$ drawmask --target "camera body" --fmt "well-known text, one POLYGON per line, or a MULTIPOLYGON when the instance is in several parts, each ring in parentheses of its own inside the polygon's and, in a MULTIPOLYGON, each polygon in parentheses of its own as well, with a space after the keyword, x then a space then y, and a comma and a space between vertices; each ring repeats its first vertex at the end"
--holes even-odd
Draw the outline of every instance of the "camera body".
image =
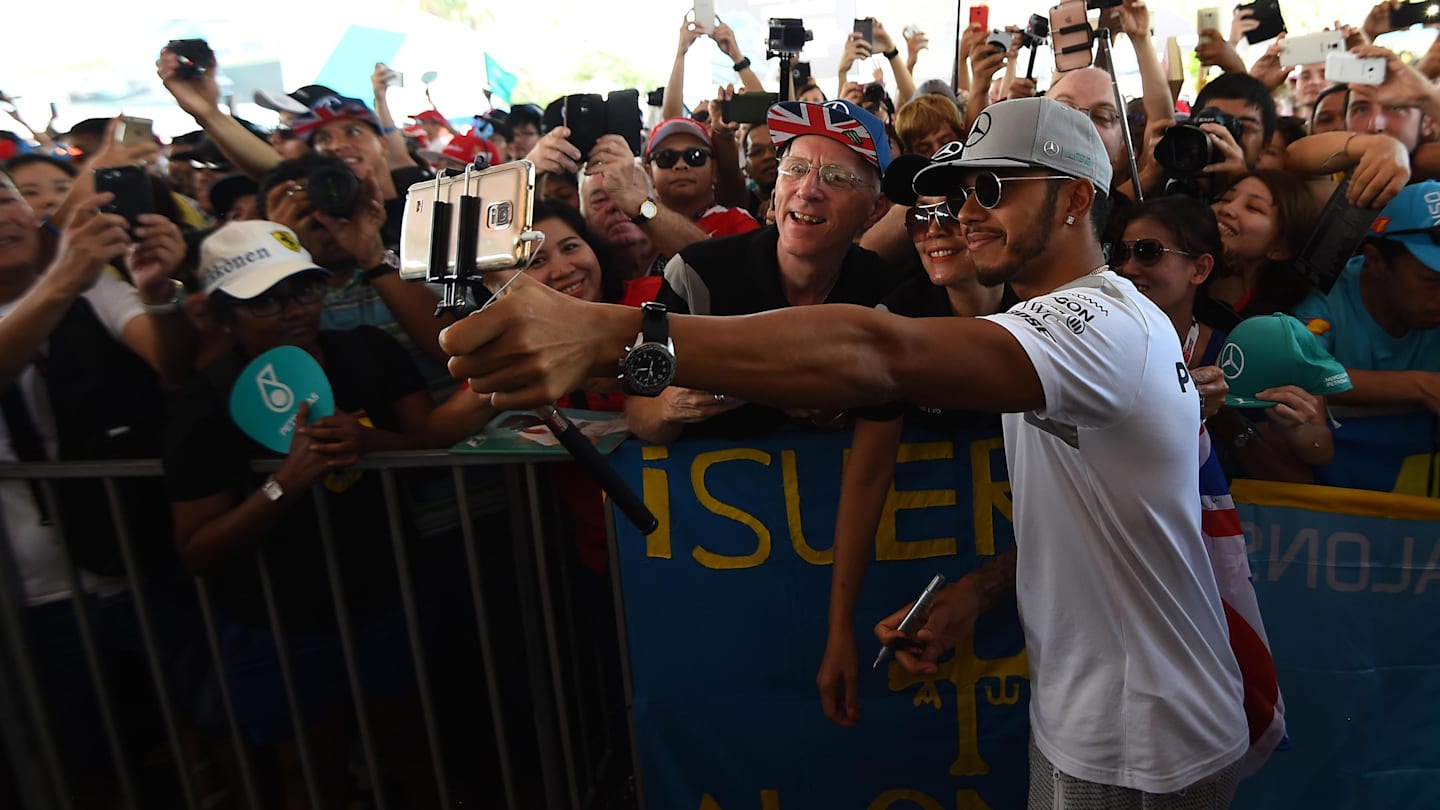
POLYGON ((984 41, 983 47, 1003 53, 1008 52, 1015 42, 1017 35, 1015 32, 999 30, 995 30, 990 33, 984 41))
POLYGON ((313 169, 303 180, 303 187, 312 206, 317 210, 337 218, 346 218, 354 214, 361 187, 360 179, 345 165, 321 165, 313 169))
POLYGON ((1033 49, 1045 43, 1049 36, 1050 30, 1049 20, 1046 16, 1038 14, 1032 14, 1029 19, 1025 28, 1021 33, 1022 47, 1027 47, 1033 49))
POLYGON ((802 51, 805 43, 813 40, 813 32, 805 28, 803 20, 798 18, 770 18, 767 45, 768 52, 774 55, 797 55, 802 51))
POLYGON ((177 56, 179 64, 176 71, 178 77, 186 80, 193 79, 213 69, 216 63, 215 55, 205 39, 182 39, 169 41, 165 47, 177 56))
POLYGON ((1188 120, 1168 130, 1157 144, 1154 153, 1155 158, 1171 177, 1189 178, 1199 176, 1207 165, 1217 162, 1221 156, 1205 131, 1199 127, 1207 123, 1220 124, 1239 142, 1243 133, 1242 125, 1236 117, 1210 107, 1195 112, 1188 120))

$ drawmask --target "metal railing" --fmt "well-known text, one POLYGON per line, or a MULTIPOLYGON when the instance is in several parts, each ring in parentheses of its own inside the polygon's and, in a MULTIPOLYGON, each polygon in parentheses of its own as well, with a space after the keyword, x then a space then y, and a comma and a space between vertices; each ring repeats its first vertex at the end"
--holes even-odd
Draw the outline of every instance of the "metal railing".
MULTIPOLYGON (((574 580, 581 575, 554 490, 545 484, 545 463, 532 456, 466 456, 426 452, 369 454, 356 466, 380 475, 388 525, 375 528, 388 534, 433 785, 442 807, 569 808, 573 810, 622 806, 621 794, 631 772, 624 711, 621 611, 615 598, 616 631, 596 633, 586 623, 612 615, 610 605, 587 604, 574 580), (405 539, 402 490, 407 476, 447 474, 458 518, 454 547, 441 550, 464 569, 465 594, 450 594, 464 608, 427 623, 422 604, 433 583, 417 583, 413 543, 405 539), (453 641, 467 633, 435 634, 435 624, 450 627, 472 626, 476 649, 467 652, 483 673, 483 699, 476 683, 463 703, 488 707, 488 723, 479 715, 455 717, 454 690, 437 689, 432 640, 453 641), (499 515, 474 515, 468 482, 476 467, 503 474, 509 509, 499 515), (476 763, 454 753, 456 748, 469 752, 481 731, 489 735, 499 784, 475 786, 476 763), (499 547, 509 548, 511 567, 492 563, 499 547)), ((222 617, 204 577, 180 579, 198 609, 199 638, 182 639, 205 660, 229 746, 209 736, 210 757, 226 760, 225 776, 214 788, 197 785, 196 721, 169 662, 175 651, 156 623, 174 605, 157 601, 154 584, 142 569, 116 482, 164 475, 159 461, 0 464, 0 479, 35 481, 59 532, 66 530, 56 487, 65 479, 99 479, 103 484, 123 567, 124 590, 133 611, 164 744, 145 752, 131 746, 120 709, 134 710, 135 694, 115 694, 97 622, 96 597, 68 598, 114 784, 108 805, 145 810, 155 807, 275 807, 277 772, 267 747, 252 743, 234 702, 237 685, 223 661, 222 617), (157 789, 155 771, 168 772, 157 789)), ((36 810, 83 808, 85 788, 67 768, 66 744, 54 723, 54 690, 37 655, 25 593, 4 521, 0 521, 0 722, 0 746, 6 754, 21 808, 36 810)), ((318 483, 311 495, 359 742, 356 758, 374 808, 409 807, 391 794, 355 648, 355 629, 340 563, 345 549, 318 483)), ((270 564, 263 546, 253 555, 293 730, 293 746, 310 807, 327 807, 311 726, 302 717, 296 670, 270 564)), ((68 547, 64 552, 70 594, 83 594, 81 573, 68 547)), ((606 598, 615 580, 596 577, 606 598)), ((276 469, 278 460, 253 465, 260 472, 276 469)), ((446 645, 447 661, 458 654, 446 645)))

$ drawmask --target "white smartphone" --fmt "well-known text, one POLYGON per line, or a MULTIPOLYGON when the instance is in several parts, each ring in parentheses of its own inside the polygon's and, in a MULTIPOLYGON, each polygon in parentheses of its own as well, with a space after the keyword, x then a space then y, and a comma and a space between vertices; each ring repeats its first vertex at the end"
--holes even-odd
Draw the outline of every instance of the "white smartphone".
POLYGON ((1325 31, 1317 33, 1285 38, 1281 42, 1280 60, 1282 67, 1287 67, 1323 63, 1331 53, 1342 53, 1346 51, 1343 31, 1325 31))
POLYGON ((713 33, 715 26, 715 0, 694 0, 694 21, 699 28, 707 33, 713 33))
POLYGON ((1220 11, 1218 7, 1208 7, 1197 10, 1197 33, 1203 32, 1207 30, 1212 30, 1223 31, 1220 27, 1220 11))
POLYGON ((1382 57, 1360 58, 1348 53, 1330 53, 1325 60, 1325 79, 1330 82, 1372 85, 1379 85, 1383 83, 1386 75, 1386 59, 1382 57))
POLYGON ((385 83, 387 86, 404 87, 404 74, 401 72, 391 70, 385 78, 385 83))
POLYGON ((521 159, 469 174, 468 185, 464 174, 415 183, 408 190, 402 228, 400 277, 407 280, 422 280, 428 278, 433 218, 439 185, 438 202, 450 204, 448 211, 450 222, 445 273, 454 273, 460 236, 459 211, 461 198, 467 195, 480 197, 474 258, 478 271, 487 272, 522 267, 528 262, 535 243, 525 237, 533 228, 534 164, 521 159))

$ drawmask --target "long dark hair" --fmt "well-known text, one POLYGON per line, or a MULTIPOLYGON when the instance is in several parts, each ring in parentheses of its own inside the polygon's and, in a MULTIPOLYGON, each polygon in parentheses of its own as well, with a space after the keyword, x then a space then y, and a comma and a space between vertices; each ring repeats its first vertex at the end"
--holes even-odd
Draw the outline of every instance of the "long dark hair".
POLYGON ((1223 245, 1215 212, 1204 202, 1194 197, 1175 195, 1154 197, 1126 209, 1119 225, 1120 234, 1134 221, 1147 220, 1163 226, 1173 237, 1176 243, 1173 247, 1195 258, 1208 253, 1215 259, 1211 275, 1226 275, 1223 253, 1223 245))
POLYGON ((1251 176, 1265 184, 1272 197, 1278 238, 1290 258, 1284 259, 1268 259, 1258 276, 1248 302, 1238 313, 1242 317, 1288 312, 1309 294, 1313 286, 1294 269, 1294 262, 1311 236, 1319 218, 1321 206, 1304 179, 1286 171, 1256 171, 1251 176))
POLYGON ((625 272, 609 247, 599 239, 588 227, 583 216, 577 209, 557 201, 536 199, 533 203, 533 222, 539 223, 547 219, 558 218, 570 227, 581 239, 585 241, 596 256, 601 270, 601 300, 605 303, 619 303, 624 295, 625 272))

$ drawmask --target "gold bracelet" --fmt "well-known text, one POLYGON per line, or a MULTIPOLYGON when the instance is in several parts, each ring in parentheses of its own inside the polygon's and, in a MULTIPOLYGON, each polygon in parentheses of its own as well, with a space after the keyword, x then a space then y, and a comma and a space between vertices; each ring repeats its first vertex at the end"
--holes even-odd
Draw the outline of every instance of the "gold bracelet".
POLYGON ((1338 157, 1344 157, 1349 160, 1348 149, 1352 140, 1361 133, 1351 132, 1341 150, 1331 153, 1320 165, 1321 172, 1326 172, 1331 162, 1338 157))

